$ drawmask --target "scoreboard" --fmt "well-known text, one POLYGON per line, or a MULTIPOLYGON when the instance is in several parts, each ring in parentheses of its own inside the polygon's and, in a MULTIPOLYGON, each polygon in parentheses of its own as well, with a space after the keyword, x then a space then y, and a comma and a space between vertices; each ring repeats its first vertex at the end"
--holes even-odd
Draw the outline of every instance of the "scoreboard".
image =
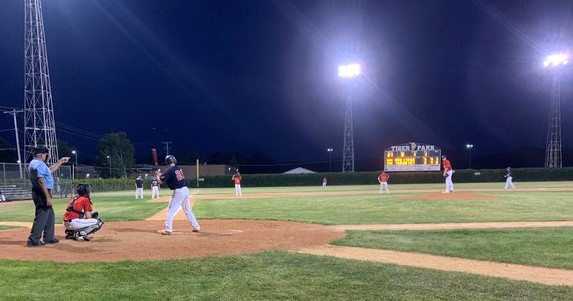
POLYGON ((424 144, 418 144, 414 142, 395 146, 386 149, 384 153, 384 171, 396 172, 403 171, 440 171, 441 167, 441 150, 432 145, 424 144))

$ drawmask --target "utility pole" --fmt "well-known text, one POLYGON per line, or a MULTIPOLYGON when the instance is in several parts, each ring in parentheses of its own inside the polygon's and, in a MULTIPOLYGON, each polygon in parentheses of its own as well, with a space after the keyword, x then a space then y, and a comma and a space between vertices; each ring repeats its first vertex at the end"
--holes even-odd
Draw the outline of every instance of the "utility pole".
POLYGON ((169 154, 169 145, 172 144, 172 141, 166 141, 161 143, 165 144, 166 156, 170 155, 169 154))
POLYGON ((20 148, 18 130, 16 116, 17 113, 21 113, 24 111, 22 110, 18 110, 14 109, 11 111, 6 111, 3 113, 9 114, 13 116, 16 141, 19 170, 20 178, 23 179, 22 161, 21 159, 20 148))

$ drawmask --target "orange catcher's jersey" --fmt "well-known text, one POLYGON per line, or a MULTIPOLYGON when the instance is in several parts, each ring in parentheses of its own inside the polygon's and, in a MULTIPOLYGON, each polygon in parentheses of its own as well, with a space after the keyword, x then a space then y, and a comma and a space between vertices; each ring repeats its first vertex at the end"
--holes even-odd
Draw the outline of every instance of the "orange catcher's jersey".
POLYGON ((74 197, 73 196, 70 200, 66 208, 70 208, 71 207, 73 202, 73 211, 71 210, 66 210, 65 215, 64 213, 63 220, 66 221, 70 221, 77 218, 81 218, 79 212, 85 213, 86 212, 90 212, 94 209, 92 209, 92 204, 90 198, 85 196, 80 196, 76 198, 74 197))

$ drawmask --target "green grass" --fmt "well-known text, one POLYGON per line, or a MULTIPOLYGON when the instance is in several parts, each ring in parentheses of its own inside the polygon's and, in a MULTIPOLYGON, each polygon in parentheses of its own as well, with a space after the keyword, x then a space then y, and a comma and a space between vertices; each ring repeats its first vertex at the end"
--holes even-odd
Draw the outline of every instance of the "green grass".
POLYGON ((285 220, 326 224, 379 224, 424 223, 473 222, 509 221, 545 221, 568 220, 573 216, 573 203, 572 192, 505 192, 481 192, 480 194, 497 197, 495 199, 465 200, 448 197, 443 200, 415 200, 416 194, 410 193, 402 194, 398 193, 387 195, 336 195, 250 199, 246 198, 234 198, 223 200, 199 200, 194 210, 199 217, 215 219, 224 218, 259 219, 268 220, 285 220))
MULTIPOLYGON (((167 203, 151 203, 144 200, 135 200, 132 194, 128 195, 125 193, 100 193, 93 195, 92 201, 94 205, 94 210, 99 212, 101 218, 105 221, 132 221, 143 220, 152 216, 161 210, 167 207, 167 203)), ((16 221, 29 222, 33 221, 35 209, 32 201, 21 201, 11 205, 0 209, 0 221, 16 221)), ((56 223, 62 223, 62 218, 69 199, 54 199, 54 210, 56 217, 56 223)))
MULTIPOLYGON (((495 278, 390 265, 280 252, 267 252, 253 255, 203 258, 193 260, 70 264, 0 260, 0 300, 179 300, 491 300, 573 300, 573 288, 538 284, 495 278)), ((391 185, 391 195, 376 195, 377 185, 351 186, 329 186, 327 191, 354 191, 360 193, 349 195, 317 195, 309 197, 253 198, 234 198, 232 189, 191 189, 194 194, 227 194, 229 199, 198 201, 194 208, 198 219, 217 218, 287 220, 326 224, 366 224, 573 220, 573 192, 539 191, 521 191, 503 192, 501 183, 456 184, 456 189, 475 189, 475 193, 496 197, 482 200, 463 200, 450 196, 443 200, 416 200, 416 190, 442 191, 443 185, 432 184, 414 185, 391 185)), ((571 228, 554 229, 515 229, 493 230, 354 232, 342 243, 359 244, 374 248, 410 248, 414 251, 473 258, 571 269, 571 228), (382 240, 381 233, 388 236, 382 240)), ((165 208, 168 204, 135 200, 133 191, 93 194, 94 205, 105 221, 143 220, 165 208)), ((0 207, 0 221, 32 221, 35 212, 30 200, 0 207)), ((321 192, 320 186, 308 187, 243 188, 245 195, 304 191, 321 192)), ((571 182, 544 182, 540 183, 517 183, 518 188, 537 188, 572 187, 571 182)), ((56 220, 60 222, 67 200, 61 199, 55 201, 56 220)), ((162 195, 169 193, 162 189, 162 195)))
POLYGON ((255 255, 233 256, 220 258, 214 257, 195 260, 104 263, 84 263, 70 264, 15 262, 0 261, 0 287, 2 291, 0 300, 77 300, 79 295, 81 300, 377 300, 537 300, 573 300, 573 287, 554 287, 517 281, 512 281, 458 273, 452 273, 382 264, 280 252, 267 252, 255 255))
POLYGON ((349 231, 346 238, 333 242, 335 245, 417 252, 474 259, 526 265, 566 269, 573 269, 573 227, 565 227, 561 228, 536 228, 514 229, 474 229, 452 230, 412 231, 349 231))

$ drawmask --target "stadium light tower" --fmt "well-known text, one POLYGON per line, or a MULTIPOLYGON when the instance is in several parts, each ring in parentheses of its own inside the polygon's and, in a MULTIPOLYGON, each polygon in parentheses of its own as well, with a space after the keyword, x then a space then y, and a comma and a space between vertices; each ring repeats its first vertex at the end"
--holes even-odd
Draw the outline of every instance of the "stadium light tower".
POLYGON ((47 160, 48 165, 54 164, 59 159, 58 152, 50 80, 45 36, 41 4, 41 0, 25 0, 25 84, 24 107, 24 151, 26 160, 33 157, 33 148, 40 146, 44 146, 49 149, 50 155, 47 160))
POLYGON ((474 146, 473 144, 466 144, 466 147, 469 151, 469 169, 471 169, 472 157, 472 150, 474 146))
POLYGON ((343 65, 338 66, 338 76, 348 81, 345 86, 345 95, 346 101, 344 134, 343 159, 343 165, 342 172, 354 172, 354 155, 353 130, 352 95, 352 80, 361 75, 361 66, 355 62, 351 64, 343 65))
POLYGON ((331 148, 328 148, 327 151, 329 154, 329 172, 332 172, 332 151, 335 149, 331 148))
POLYGON ((562 154, 561 131, 561 113, 560 106, 561 98, 560 77, 561 67, 569 63, 569 54, 565 53, 558 53, 547 56, 544 62, 544 66, 551 69, 553 77, 552 84, 552 89, 550 111, 550 115, 548 127, 548 132, 546 150, 545 167, 550 168, 558 168, 562 167, 562 154))

